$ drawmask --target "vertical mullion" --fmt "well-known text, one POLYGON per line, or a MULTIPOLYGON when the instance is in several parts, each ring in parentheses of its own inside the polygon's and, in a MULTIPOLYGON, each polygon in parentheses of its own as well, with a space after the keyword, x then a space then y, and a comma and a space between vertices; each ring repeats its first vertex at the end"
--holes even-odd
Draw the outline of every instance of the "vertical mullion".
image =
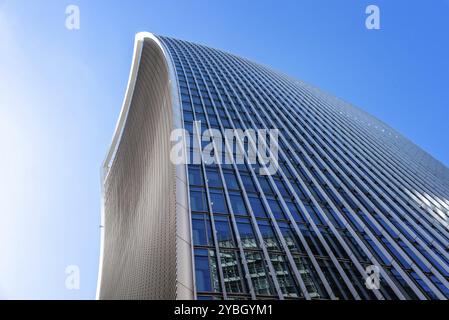
MULTIPOLYGON (((280 288, 274 268, 271 262, 271 259, 265 246, 263 238, 261 234, 255 217, 248 199, 247 195, 245 191, 241 180, 239 171, 235 164, 236 163, 232 163, 235 174, 243 192, 243 197, 252 221, 254 229, 255 230, 261 247, 268 267, 270 270, 270 274, 272 278, 275 288, 280 299, 283 299, 283 295, 280 288)), ((235 128, 233 121, 228 112, 226 108, 224 108, 228 118, 233 127, 235 128)), ((225 105, 220 94, 219 98, 222 105, 225 105)), ((219 77, 220 84, 224 87, 221 81, 219 77)), ((228 150, 231 152, 232 154, 232 150, 228 150)), ((225 93, 228 95, 228 92, 225 93)))
MULTIPOLYGON (((365 228, 367 228, 365 224, 358 219, 351 207, 347 204, 345 200, 341 198, 340 194, 334 189, 333 188, 332 184, 328 184, 333 190, 337 196, 338 196, 340 201, 344 203, 346 208, 354 214, 352 215, 360 221, 358 221, 361 225, 365 225, 365 228)), ((307 152, 304 151, 300 145, 296 144, 303 152, 306 157, 308 158, 309 162, 313 163, 310 159, 307 153, 307 152)), ((309 173, 310 177, 314 182, 320 190, 322 189, 319 184, 317 184, 314 177, 309 173)), ((326 194, 321 191, 321 192, 331 206, 333 206, 333 204, 328 198, 326 194)), ((371 232, 369 232, 370 238, 377 243, 377 239, 373 236, 371 232)), ((383 252, 385 255, 385 250, 381 244, 379 247, 383 252)), ((338 233, 334 232, 334 234, 338 239, 340 236, 338 233)), ((408 275, 402 272, 404 271, 401 270, 397 270, 401 272, 407 277, 408 277, 408 275)), ((409 284, 413 286, 413 282, 410 278, 410 282, 409 284)), ((327 181, 327 177, 323 177, 325 181, 327 181)), ((398 245, 396 249, 400 251, 400 249, 398 245)), ((305 169, 307 172, 310 171, 306 168, 305 169)), ((432 284, 428 283, 428 285, 432 286, 432 284)), ((367 232, 368 229, 365 229, 365 232, 367 232)), ((414 270, 417 271, 420 273, 420 270, 414 270)), ((357 259, 356 261, 356 265, 358 263, 357 259)), ((319 172, 321 171, 317 169, 318 173, 319 172)), ((341 243, 345 246, 347 245, 342 243, 341 243)), ((332 223, 330 226, 332 227, 332 223)), ((277 117, 276 115, 273 116, 277 117)), ((292 129, 295 130, 295 128, 292 129)), ((424 296, 421 297, 424 298, 424 296)))
MULTIPOLYGON (((404 252, 400 246, 395 243, 393 239, 389 236, 388 232, 385 230, 384 235, 386 237, 399 253, 401 253, 402 257, 406 259, 410 259, 412 267, 421 277, 434 292, 442 298, 445 297, 441 294, 442 293, 438 294, 439 290, 424 274, 421 270, 411 258, 404 252)), ((395 226, 390 225, 391 228, 396 231, 399 236, 409 247, 413 251, 417 257, 421 259, 423 263, 427 265, 427 267, 432 268, 432 266, 409 242, 402 234, 402 233, 397 230, 395 226)), ((338 177, 334 176, 337 181, 340 181, 340 185, 344 187, 348 195, 357 203, 359 207, 363 208, 359 202, 346 187, 340 180, 338 177)), ((379 230, 384 230, 384 228, 370 215, 366 215, 375 225, 379 230)), ((435 269, 435 275, 442 283, 447 285, 446 279, 435 269)), ((388 224, 388 221, 383 215, 377 208, 373 203, 372 205, 374 209, 379 216, 384 217, 384 219, 388 224)), ((415 240, 422 243, 421 244, 424 248, 428 248, 426 244, 422 242, 419 238, 415 240)), ((315 155, 319 159, 314 149, 309 147, 315 155)), ((307 132, 303 133, 310 139, 307 132)), ((323 180, 327 180, 327 178, 322 175, 323 180)), ((335 193, 335 190, 331 184, 331 188, 335 193)), ((366 201, 371 203, 370 199, 366 199, 366 201)), ((319 174, 321 171, 315 168, 319 174)), ((352 211, 353 211, 350 206, 346 205, 352 211)), ((347 175, 343 172, 340 172, 345 176, 347 175)), ((347 202, 343 199, 340 199, 345 203, 347 202)), ((356 189, 359 188, 356 186, 352 186, 356 189)), ((327 168, 327 163, 323 165, 327 168)), ((310 159, 305 152, 306 157, 310 159)), ((364 193, 359 190, 362 195, 364 193)), ((405 226, 405 230, 409 228, 405 226)), ((295 131, 297 129, 291 128, 295 131)), ((309 143, 306 141, 307 145, 309 143)))
MULTIPOLYGON (((349 279, 338 261, 332 251, 314 222, 309 215, 307 211, 303 206, 302 202, 301 200, 300 204, 312 227, 331 258, 334 264, 342 277, 345 281, 348 288, 356 299, 359 299, 360 297, 349 279)), ((316 201, 307 188, 305 188, 308 193, 310 199, 311 198, 318 210, 321 208, 315 203, 316 201)), ((256 113, 260 122, 265 123, 260 118, 256 111, 256 113)), ((286 211, 290 210, 289 209, 284 204, 286 211)), ((254 99, 255 102, 259 101, 258 99, 254 99)), ((282 149, 278 150, 283 153, 282 149)), ((276 189, 278 188, 272 183, 276 189)), ((257 93, 259 91, 253 90, 257 93)), ((270 176, 269 179, 273 179, 270 176)), ((249 94, 252 95, 251 91, 249 94)), ((296 178, 300 180, 299 177, 296 178)), ((320 213, 324 216, 322 212, 320 213)), ((248 104, 251 106, 251 103, 248 104)), ((282 169, 279 170, 282 172, 282 169)), ((269 119, 269 117, 266 118, 269 119)), ((329 225, 332 226, 332 224, 329 225)), ((283 197, 278 197, 281 198, 283 197)))
MULTIPOLYGON (((249 276, 249 270, 243 247, 242 246, 236 222, 228 192, 225 182, 224 176, 220 165, 218 165, 219 172, 224 186, 224 192, 229 212, 230 212, 231 221, 234 233, 235 234, 238 247, 242 262, 245 272, 245 277, 251 295, 254 300, 256 298, 252 282, 249 276)), ((208 128, 211 128, 207 111, 204 105, 203 97, 200 94, 200 98, 202 102, 203 110, 205 115, 208 128)), ((195 74, 193 75, 198 90, 199 88, 195 74)), ((204 80, 203 75, 201 77, 207 88, 208 86, 204 80)), ((216 150, 215 143, 212 138, 212 142, 214 146, 214 150, 216 150)), ((217 116, 218 115, 214 104, 214 110, 217 116)), ((211 98, 210 91, 207 89, 210 98, 211 98)), ((222 156, 215 153, 215 157, 222 156)), ((185 51, 191 56, 190 52, 187 50, 185 51)), ((198 68, 198 65, 195 61, 195 64, 198 68)), ((221 120, 218 118, 219 121, 221 125, 221 120)), ((188 62, 188 63, 190 67, 190 63, 188 62)), ((223 127, 220 125, 221 129, 223 127)), ((206 180, 207 175, 205 175, 206 180)))
MULTIPOLYGON (((291 253, 286 244, 285 240, 273 215, 270 207, 258 180, 251 166, 249 164, 248 168, 254 179, 257 188, 261 196, 271 220, 273 226, 283 247, 289 263, 290 263, 290 268, 293 272, 296 278, 296 280, 299 284, 304 295, 306 299, 310 299, 310 295, 307 290, 304 283, 302 278, 300 275, 291 253)), ((232 99, 230 99, 232 105, 240 121, 243 122, 233 103, 232 99)), ((277 191, 278 198, 282 199, 278 190, 277 186, 272 182, 273 188, 277 191)), ((252 147, 255 148, 253 140, 249 137, 250 142, 252 142, 252 147)), ((241 147, 244 151, 241 141, 239 141, 241 147)), ((241 179, 238 175, 239 182, 241 183, 241 179)), ((270 175, 269 177, 271 180, 272 178, 270 175)), ((234 88, 230 85, 231 89, 234 88)), ((243 187, 242 189, 246 193, 243 187)), ((244 157, 247 159, 245 154, 244 157)), ((236 127, 233 125, 234 129, 236 127)))
MULTIPOLYGON (((208 205, 210 218, 212 227, 212 235, 214 243, 216 254, 214 258, 216 259, 217 267, 219 274, 220 281, 223 297, 225 299, 227 299, 227 294, 225 286, 223 270, 222 271, 221 263, 220 258, 221 260, 220 249, 218 243, 217 234, 215 224, 214 216, 211 204, 209 189, 208 184, 205 178, 206 176, 206 172, 203 161, 201 161, 201 167, 204 179, 204 186, 205 186, 208 205)), ((189 92, 190 101, 192 106, 194 120, 196 121, 196 114, 194 104, 193 104, 189 81, 186 81, 189 92)), ((183 71, 185 79, 188 79, 185 70, 184 64, 181 61, 180 65, 183 71)), ((193 128, 194 131, 199 129, 195 125, 193 128)), ((200 148, 201 146, 201 140, 198 141, 200 148)), ((195 132, 192 137, 195 138, 195 132)), ((177 57, 179 57, 178 53, 176 52, 177 57)), ((208 252, 208 258, 209 256, 209 250, 208 252)))

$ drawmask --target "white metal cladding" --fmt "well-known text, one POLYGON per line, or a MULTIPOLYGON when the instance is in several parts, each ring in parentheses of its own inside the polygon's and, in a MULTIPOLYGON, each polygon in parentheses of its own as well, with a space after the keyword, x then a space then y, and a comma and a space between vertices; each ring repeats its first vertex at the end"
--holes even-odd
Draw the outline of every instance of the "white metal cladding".
POLYGON ((173 129, 181 126, 178 91, 174 81, 173 67, 158 39, 151 34, 141 33, 136 36, 135 49, 127 92, 109 153, 103 166, 103 205, 102 222, 103 228, 97 298, 102 299, 190 299, 194 298, 190 231, 185 166, 175 166, 170 162, 169 155, 171 147, 170 134, 173 129))
MULTIPOLYGON (((270 185, 303 245, 307 256, 318 273, 330 298, 337 298, 333 291, 335 287, 344 286, 348 289, 346 298, 361 299, 447 299, 449 295, 448 215, 449 211, 449 171, 445 166, 385 124, 360 110, 311 86, 249 61, 211 48, 165 37, 160 37, 173 58, 179 78, 189 76, 189 95, 192 90, 201 91, 200 109, 208 109, 204 101, 208 100, 218 119, 219 129, 224 130, 222 121, 227 120, 233 128, 279 128, 281 167, 279 175, 305 216, 306 222, 315 233, 333 267, 334 275, 325 275, 317 261, 321 259, 312 253, 280 192, 273 178, 269 177, 270 185), (381 275, 384 285, 381 290, 367 291, 364 287, 365 267, 371 264, 381 266, 381 275), (307 201, 314 205, 321 221, 319 225, 308 212, 302 199, 293 184, 299 184, 306 193, 307 201), (225 117, 217 112, 216 104, 225 105, 225 117), (197 89, 199 81, 206 88, 202 91, 197 89), (328 281, 334 281, 331 289, 328 281), (212 98, 211 91, 218 97, 212 98)), ((273 215, 270 211, 269 216, 303 298, 310 299, 311 295, 304 286, 305 280, 294 262, 290 251, 273 215)), ((265 207, 270 208, 253 169, 249 166, 249 173, 253 178, 265 207)), ((243 194, 257 237, 261 237, 244 188, 243 194)), ((277 279, 273 276, 273 283, 279 298, 283 298, 277 279)), ((269 256, 262 243, 261 248, 269 268, 272 269, 269 256)), ((206 125, 210 128, 209 112, 205 112, 206 125)), ((222 267, 218 264, 218 274, 223 283, 222 267)), ((239 170, 234 166, 238 181, 242 185, 239 170)), ((254 297, 254 292, 249 281, 249 297, 254 297)), ((243 269, 246 270, 246 262, 242 254, 243 269)), ((226 298, 228 294, 224 289, 221 296, 226 298)), ((229 202, 228 193, 225 189, 226 202, 229 202)), ((234 226, 234 231, 238 239, 238 232, 234 226)), ((215 251, 220 251, 215 242, 215 251)), ((211 212, 212 226, 214 218, 211 212)))

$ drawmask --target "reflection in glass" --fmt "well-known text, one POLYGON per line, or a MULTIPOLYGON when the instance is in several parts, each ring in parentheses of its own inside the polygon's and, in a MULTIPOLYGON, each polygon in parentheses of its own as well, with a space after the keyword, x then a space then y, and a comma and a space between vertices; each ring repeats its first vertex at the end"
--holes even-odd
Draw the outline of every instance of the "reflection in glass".
POLYGON ((251 279, 256 295, 272 295, 273 293, 267 275, 265 264, 263 260, 260 252, 256 251, 245 251, 245 254, 251 279))
POLYGON ((226 216, 215 216, 215 229, 216 229, 218 245, 221 247, 225 247, 230 248, 235 247, 235 245, 231 229, 229 218, 226 216))
POLYGON ((239 261, 237 252, 229 250, 221 250, 220 254, 221 258, 221 266, 223 271, 223 275, 225 284, 226 292, 231 293, 245 293, 246 291, 245 286, 242 275, 241 268, 239 261))
POLYGON ((272 263, 276 273, 277 279, 284 297, 289 297, 291 298, 298 297, 298 292, 296 288, 295 284, 291 276, 290 270, 286 263, 284 255, 279 254, 269 253, 270 259, 272 263))
POLYGON ((216 260, 215 253, 213 250, 199 249, 195 249, 195 265, 196 287, 198 292, 220 292, 220 287, 218 279, 217 265, 216 260))
POLYGON ((237 226, 240 236, 241 243, 244 248, 256 248, 257 244, 252 226, 251 225, 249 219, 245 218, 238 218, 236 219, 237 223, 237 226))
POLYGON ((213 245, 211 228, 210 221, 208 216, 204 214, 198 214, 192 213, 192 232, 194 245, 207 246, 211 246, 213 245))
POLYGON ((265 245, 268 250, 279 250, 280 248, 278 241, 269 222, 263 220, 259 220, 258 223, 259 229, 261 233, 264 240, 265 245))

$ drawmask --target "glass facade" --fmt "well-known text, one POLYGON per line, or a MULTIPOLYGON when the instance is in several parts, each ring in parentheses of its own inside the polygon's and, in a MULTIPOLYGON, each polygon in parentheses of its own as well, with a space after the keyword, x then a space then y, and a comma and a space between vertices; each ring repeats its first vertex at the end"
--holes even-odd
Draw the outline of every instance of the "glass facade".
MULTIPOLYGON (((223 133, 227 129, 279 129, 279 168, 274 175, 260 175, 259 165, 249 161, 243 151, 244 164, 205 163, 187 164, 189 201, 192 230, 194 272, 197 299, 449 299, 449 174, 445 167, 391 128, 360 110, 309 85, 237 56, 203 46, 165 37, 158 37, 168 53, 175 71, 182 108, 183 127, 194 137, 195 121, 201 121, 200 130, 215 129, 223 133), (381 284, 373 290, 366 283, 370 266, 377 266, 381 284)), ((192 159, 197 151, 193 140, 187 153, 192 159)), ((255 148, 252 139, 239 144, 247 149, 255 148)), ((241 152, 223 144, 222 148, 234 154, 241 152)), ((205 141, 197 141, 201 147, 205 141)))

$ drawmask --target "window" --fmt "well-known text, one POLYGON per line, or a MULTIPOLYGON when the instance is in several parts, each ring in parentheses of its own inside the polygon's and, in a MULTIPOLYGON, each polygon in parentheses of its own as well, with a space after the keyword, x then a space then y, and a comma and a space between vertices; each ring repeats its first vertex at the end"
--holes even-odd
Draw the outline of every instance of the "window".
POLYGON ((228 171, 224 173, 224 177, 225 177, 226 184, 229 190, 230 189, 239 190, 239 188, 237 180, 233 172, 228 171))
POLYGON ((276 272, 277 278, 279 284, 284 297, 298 297, 298 293, 294 282, 292 278, 290 269, 285 261, 285 257, 283 255, 270 253, 270 259, 276 272))
POLYGON ((191 102, 184 101, 183 100, 182 105, 184 111, 188 111, 190 112, 192 111, 192 107, 190 103, 191 102))
POLYGON ((293 256, 294 260, 298 270, 304 280, 307 289, 312 299, 329 299, 329 296, 325 289, 323 284, 310 260, 311 259, 307 257, 293 256))
POLYGON ((246 192, 250 192, 255 193, 256 191, 256 189, 253 182, 251 176, 247 174, 241 174, 241 178, 246 192))
POLYGON ((244 283, 243 278, 241 274, 241 268, 237 252, 229 250, 224 250, 220 252, 222 271, 223 269, 223 274, 226 290, 226 292, 233 293, 246 293, 246 287, 244 283))
POLYGON ((294 203, 290 202, 286 202, 286 204, 295 221, 305 223, 306 221, 304 217, 301 213, 297 206, 294 203))
POLYGON ((321 243, 320 245, 319 240, 317 237, 316 233, 307 226, 302 224, 298 225, 298 226, 309 247, 314 255, 318 255, 322 256, 326 255, 324 250, 320 250, 321 248, 321 243))
POLYGON ((283 222, 279 222, 279 227, 287 245, 290 251, 298 253, 300 252, 305 253, 305 250, 302 245, 295 231, 290 227, 288 223, 283 222))
POLYGON ((222 183, 221 178, 216 168, 208 168, 207 171, 207 175, 208 183, 209 187, 220 188, 222 188, 222 183))
POLYGON ((314 222, 319 225, 323 224, 323 223, 320 218, 317 210, 314 205, 308 204, 304 204, 305 207, 307 211, 311 217, 314 222))
POLYGON ((261 201, 258 197, 250 196, 249 199, 249 201, 255 216, 258 217, 267 218, 267 215, 265 210, 261 201))
POLYGON ((235 245, 233 237, 231 230, 230 223, 228 217, 224 216, 216 216, 214 220, 215 224, 215 229, 216 229, 218 245, 221 247, 235 247, 235 245))
POLYGON ((207 256, 203 256, 197 255, 195 257, 195 265, 196 283, 197 291, 212 291, 211 282, 210 277, 209 260, 207 256))
POLYGON ((255 292, 258 295, 271 295, 273 294, 270 283, 269 279, 267 276, 266 267, 262 256, 259 252, 251 251, 245 251, 245 255, 247 262, 249 271, 255 292))
POLYGON ((187 121, 192 121, 194 120, 193 115, 193 113, 189 111, 184 111, 184 120, 187 121))
POLYGON ((189 184, 191 185, 202 186, 203 184, 203 177, 200 166, 196 166, 190 165, 188 169, 189 175, 189 184))
POLYGON ((210 192, 211 203, 212 207, 212 211, 215 213, 228 213, 226 202, 223 194, 222 191, 212 190, 210 192))
POLYGON ((279 191, 283 197, 287 198, 291 197, 291 195, 289 191, 288 192, 283 182, 282 182, 278 179, 274 179, 275 183, 278 188, 279 191))
POLYGON ((259 176, 259 181, 262 189, 265 194, 272 194, 273 192, 271 187, 268 181, 265 177, 259 176))
POLYGON ((268 201, 270 207, 273 214, 276 219, 286 219, 286 218, 279 204, 276 200, 270 199, 268 201))
POLYGON ((198 292, 205 292, 220 291, 219 280, 218 282, 217 265, 214 250, 199 249, 195 249, 195 268, 196 284, 196 288, 198 292))
POLYGON ((192 211, 208 211, 206 197, 205 192, 200 188, 191 188, 190 193, 190 197, 191 207, 192 211))
POLYGON ((246 207, 244 203, 244 201, 240 193, 231 193, 230 196, 231 203, 234 214, 239 215, 247 215, 247 212, 246 207))
POLYGON ((259 229, 261 233, 264 240, 265 246, 266 246, 268 250, 279 250, 280 246, 271 226, 271 225, 268 221, 260 220, 258 222, 259 229))
POLYGON ((209 217, 203 214, 196 214, 192 213, 192 221, 193 239, 194 245, 200 245, 204 246, 213 245, 211 227, 209 217))
POLYGON ((293 188, 294 188, 295 192, 302 201, 306 201, 308 198, 307 194, 303 187, 302 187, 300 183, 296 183, 292 184, 293 188))
POLYGON ((244 218, 236 218, 237 226, 240 236, 241 243, 244 248, 256 248, 257 244, 253 229, 249 220, 250 219, 244 218))

